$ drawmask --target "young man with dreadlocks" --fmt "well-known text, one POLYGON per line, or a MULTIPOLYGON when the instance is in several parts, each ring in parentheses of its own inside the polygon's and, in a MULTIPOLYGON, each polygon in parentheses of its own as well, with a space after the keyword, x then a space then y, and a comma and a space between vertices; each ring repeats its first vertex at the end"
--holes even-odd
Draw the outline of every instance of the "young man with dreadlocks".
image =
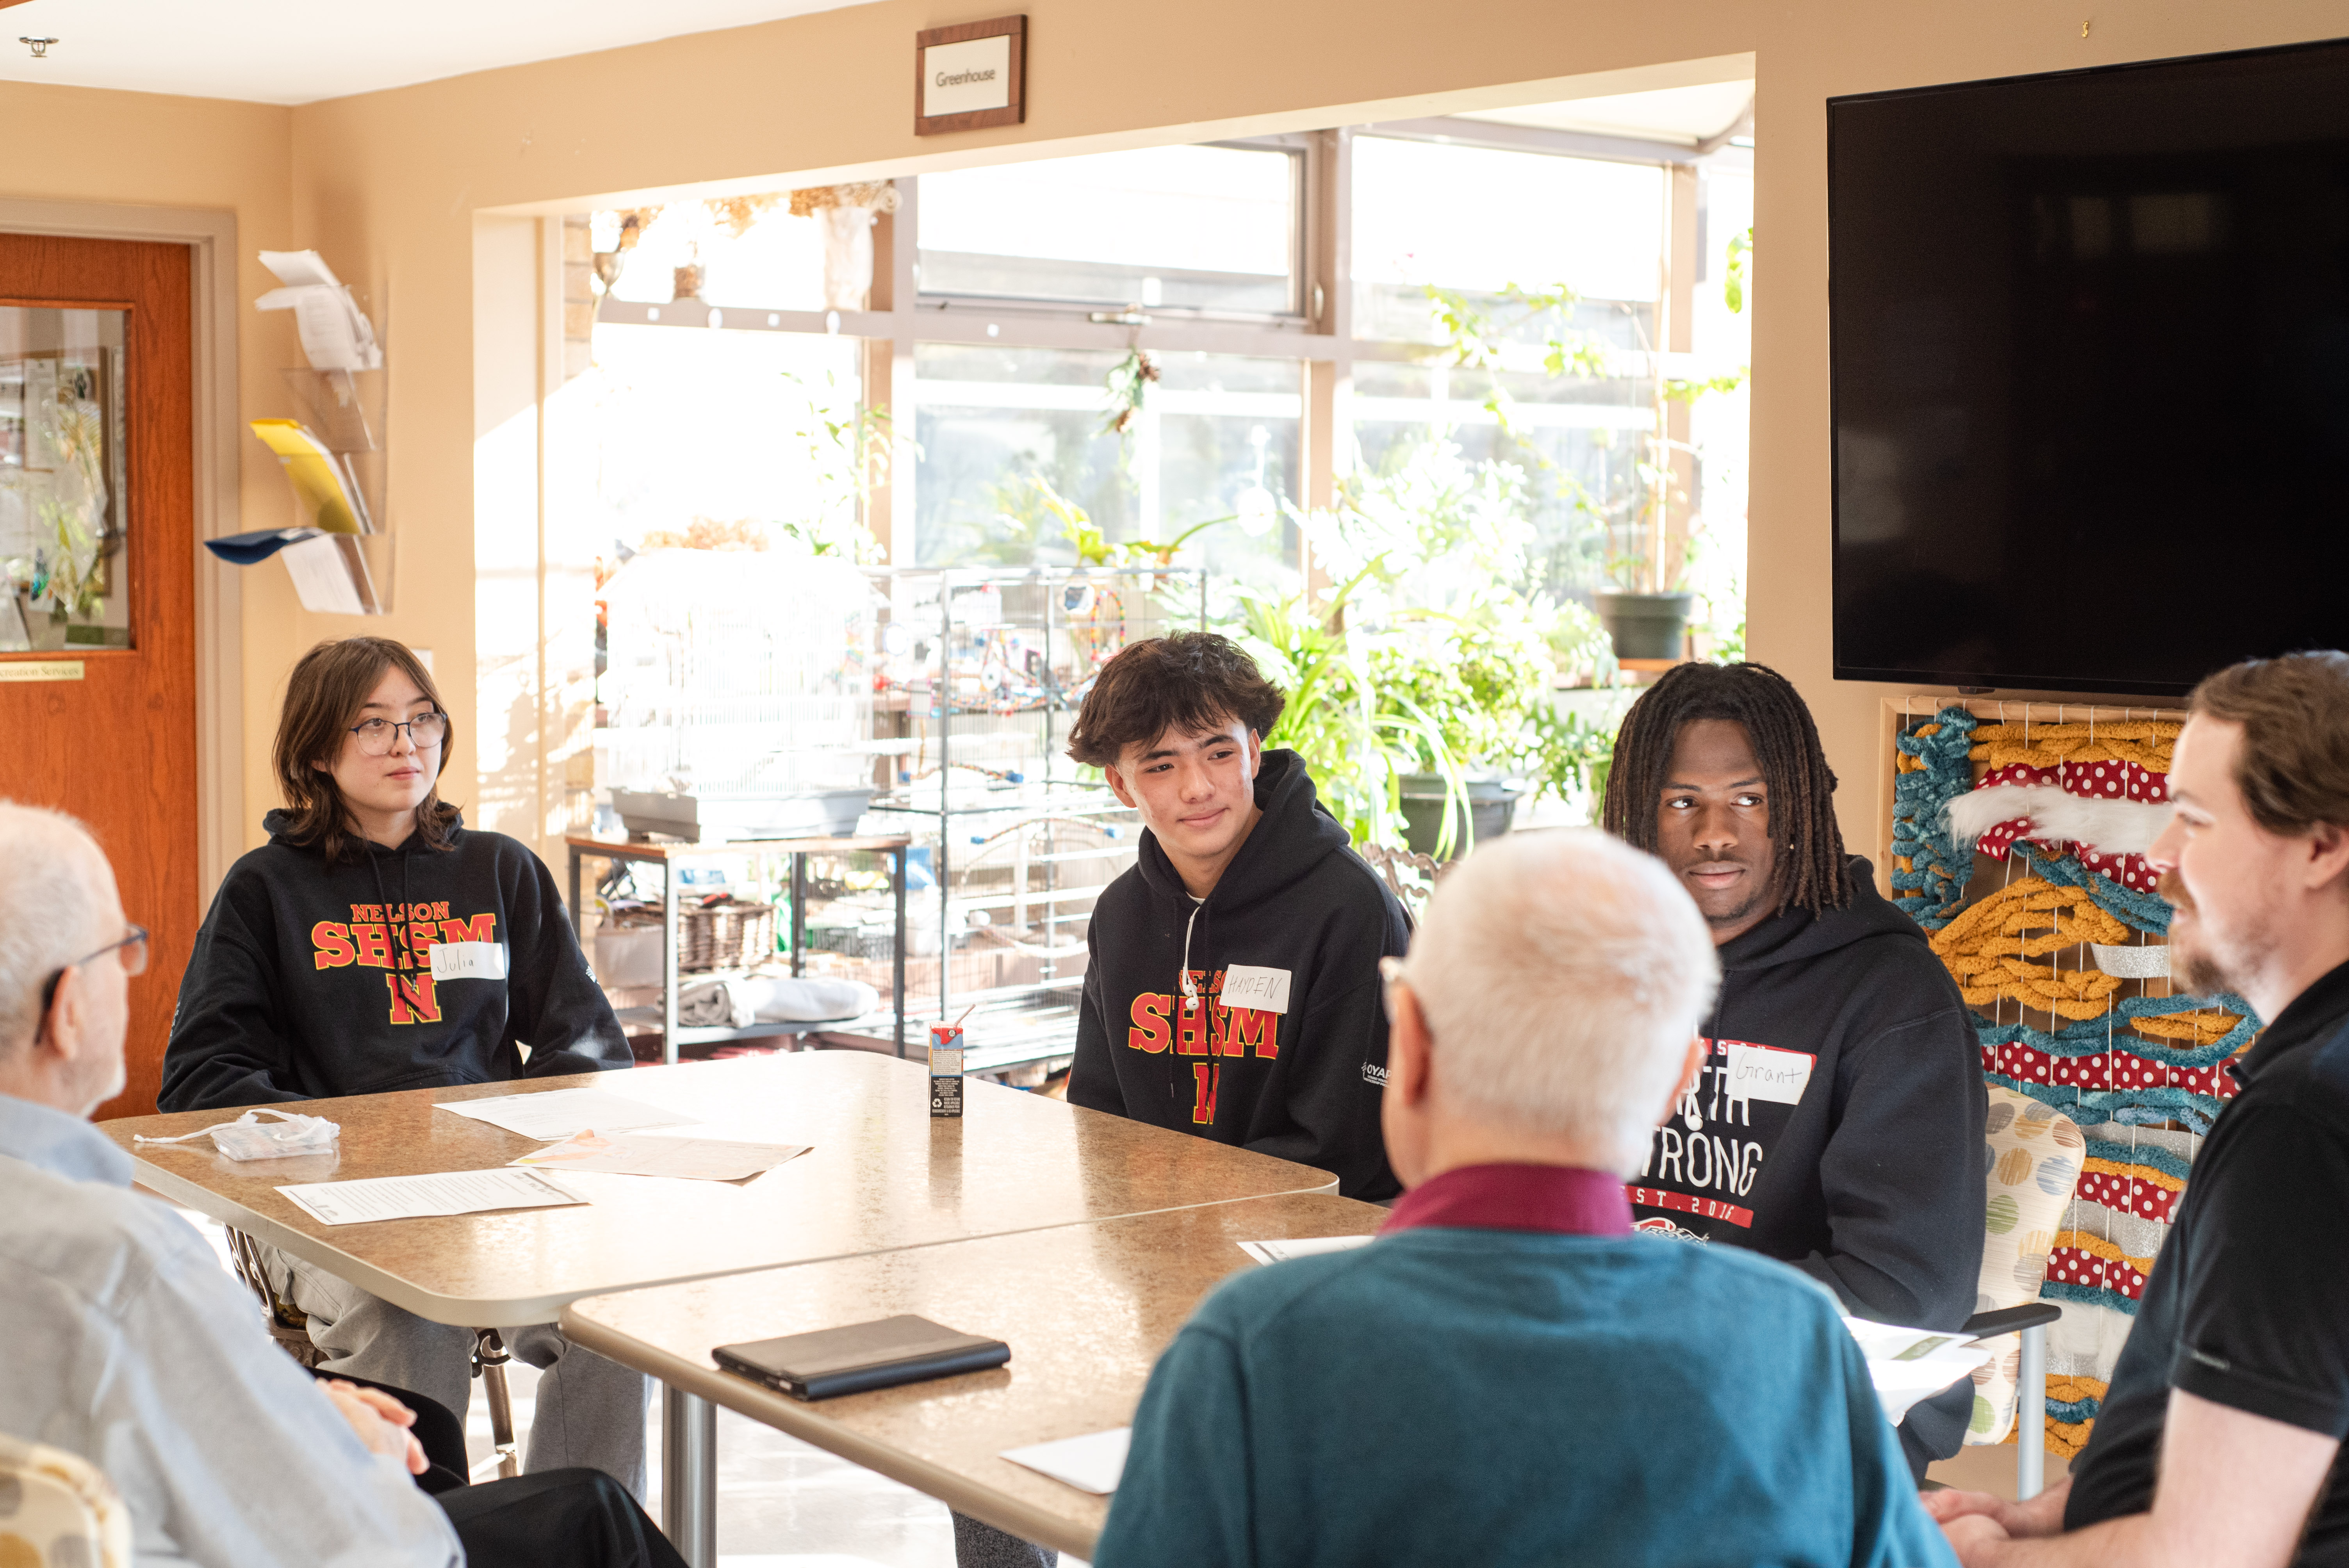
MULTIPOLYGON (((1954 1330, 1975 1307, 1982 1240, 1984 1086, 1970 1012, 1917 924, 1875 892, 1870 864, 1846 854, 1831 804, 1835 785, 1808 709, 1787 680, 1763 665, 1686 664, 1671 669, 1633 704, 1619 731, 1603 811, 1607 830, 1664 860, 1708 920, 1721 959, 1724 983, 1704 1034, 1709 1050, 1699 1079, 1660 1129, 1630 1193, 1640 1229, 1751 1249, 1799 1266, 1833 1290, 1853 1315, 1896 1324, 1954 1330)), ((1913 1408, 1899 1431, 1912 1470, 1957 1452, 1971 1411, 1972 1386, 1966 1383, 1913 1408)))

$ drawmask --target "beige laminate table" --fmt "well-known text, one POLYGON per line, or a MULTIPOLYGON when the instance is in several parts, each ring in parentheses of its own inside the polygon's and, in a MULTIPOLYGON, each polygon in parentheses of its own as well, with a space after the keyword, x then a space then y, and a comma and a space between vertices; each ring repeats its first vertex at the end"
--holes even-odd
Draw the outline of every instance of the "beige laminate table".
MULTIPOLYGON (((131 1154, 143 1185, 433 1321, 474 1328, 547 1322, 577 1297, 753 1270, 1335 1185, 1326 1172, 992 1085, 968 1083, 961 1119, 929 1118, 926 1072, 913 1063, 871 1053, 826 1051, 533 1080, 307 1101, 301 1109, 341 1124, 338 1152, 250 1164, 227 1161, 206 1141, 157 1148, 134 1143, 133 1134, 172 1136, 232 1119, 228 1112, 189 1112, 103 1122, 100 1129, 131 1154), (564 1179, 592 1198, 586 1205, 336 1226, 321 1224, 274 1190, 282 1184, 492 1168, 539 1146, 532 1140, 433 1107, 445 1101, 591 1086, 660 1105, 743 1136, 812 1146, 812 1151, 741 1185, 565 1171, 564 1179)), ((689 1563, 710 1563, 714 1411, 692 1392, 672 1388, 665 1401, 664 1522, 689 1563)))
POLYGON ((1240 1241, 1373 1233, 1389 1216, 1383 1208, 1324 1193, 1257 1198, 758 1272, 574 1301, 562 1314, 563 1330, 578 1344, 916 1488, 1016 1536, 1091 1559, 1109 1501, 999 1457, 1003 1449, 1128 1426, 1153 1364, 1206 1292, 1227 1275, 1252 1265, 1240 1241), (853 1324, 907 1312, 1009 1344, 1013 1354, 1006 1367, 823 1401, 801 1401, 716 1368, 712 1346, 853 1324))

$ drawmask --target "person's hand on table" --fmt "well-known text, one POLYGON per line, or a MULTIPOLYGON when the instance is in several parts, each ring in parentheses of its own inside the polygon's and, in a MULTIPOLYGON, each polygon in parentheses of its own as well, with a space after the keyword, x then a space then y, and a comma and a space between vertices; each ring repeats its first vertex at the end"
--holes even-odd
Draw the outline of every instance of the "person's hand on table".
POLYGON ((399 1460, 411 1475, 422 1475, 429 1466, 419 1443, 409 1431, 416 1418, 414 1411, 380 1389, 365 1388, 340 1379, 326 1379, 319 1385, 368 1451, 399 1460))

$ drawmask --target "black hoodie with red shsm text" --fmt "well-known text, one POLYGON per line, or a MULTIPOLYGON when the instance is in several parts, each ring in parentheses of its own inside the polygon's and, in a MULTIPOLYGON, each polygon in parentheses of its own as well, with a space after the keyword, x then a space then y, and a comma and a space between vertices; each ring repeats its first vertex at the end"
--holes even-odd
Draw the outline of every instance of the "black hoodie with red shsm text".
POLYGON ((289 815, 273 810, 264 819, 270 843, 242 857, 228 873, 199 933, 181 985, 163 1066, 159 1108, 167 1111, 212 1109, 632 1068, 633 1059, 612 1008, 592 977, 547 868, 525 845, 501 834, 454 828, 450 850, 429 850, 414 836, 397 851, 363 843, 359 859, 330 863, 317 847, 295 844, 281 834, 289 815), (445 944, 472 962, 435 965, 431 950, 445 944), (457 973, 460 968, 502 969, 504 974, 457 973))
POLYGON ((1380 1119, 1388 1041, 1378 960, 1405 953, 1410 931, 1399 901, 1350 848, 1348 834, 1319 802, 1307 770, 1294 751, 1264 750, 1254 790, 1261 816, 1208 897, 1195 902, 1153 833, 1143 831, 1136 863, 1101 895, 1089 925, 1089 954, 1068 1097, 1070 1102, 1317 1167, 1338 1177, 1342 1195, 1376 1202, 1400 1190, 1385 1159, 1380 1119), (1286 985, 1286 1011, 1225 1006, 1226 979, 1237 966, 1259 996, 1286 985))

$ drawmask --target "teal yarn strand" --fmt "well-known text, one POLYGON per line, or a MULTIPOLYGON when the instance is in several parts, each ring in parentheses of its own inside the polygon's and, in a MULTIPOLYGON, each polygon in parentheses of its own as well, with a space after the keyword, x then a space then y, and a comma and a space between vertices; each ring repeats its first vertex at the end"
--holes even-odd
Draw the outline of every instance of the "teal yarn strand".
POLYGON ((1973 868, 1971 851, 1961 856, 1951 834, 1947 808, 1949 801, 1971 790, 1971 737, 1979 721, 1961 706, 1943 707, 1930 722, 1940 728, 1930 736, 1904 732, 1895 738, 1899 752, 1920 759, 1923 768, 1896 775, 1892 855, 1910 860, 1909 871, 1892 870, 1893 902, 1926 930, 1939 930, 1956 914, 1973 868))

